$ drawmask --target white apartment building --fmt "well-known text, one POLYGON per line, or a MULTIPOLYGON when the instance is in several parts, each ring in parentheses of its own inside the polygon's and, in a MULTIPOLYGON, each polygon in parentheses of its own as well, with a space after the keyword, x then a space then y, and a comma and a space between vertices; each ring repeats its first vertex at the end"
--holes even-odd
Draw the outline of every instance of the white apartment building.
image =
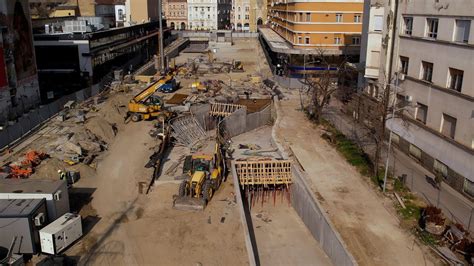
POLYGON ((409 122, 408 127, 399 119, 389 119, 386 126, 394 133, 393 141, 399 149, 409 155, 431 172, 442 174, 445 182, 458 191, 469 197, 474 197, 474 0, 437 0, 392 1, 390 7, 387 0, 366 0, 366 9, 370 13, 365 15, 362 43, 361 62, 366 64, 363 82, 359 84, 374 96, 384 88, 383 84, 390 83, 398 102, 403 101, 411 107, 406 108, 405 114, 409 122), (391 26, 387 17, 392 11, 396 20, 391 26), (395 38, 391 38, 393 31, 395 38))
POLYGON ((188 0, 188 21, 190 30, 217 30, 218 26, 218 11, 217 7, 218 3, 217 0, 188 0))

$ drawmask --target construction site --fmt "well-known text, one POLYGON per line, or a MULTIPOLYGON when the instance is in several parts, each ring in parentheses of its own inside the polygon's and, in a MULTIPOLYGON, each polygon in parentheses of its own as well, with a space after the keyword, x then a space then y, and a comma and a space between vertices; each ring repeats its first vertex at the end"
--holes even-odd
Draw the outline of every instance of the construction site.
MULTIPOLYGON (((2 245, 9 246, 10 255, 18 253, 32 254, 29 264, 59 260, 82 265, 378 265, 436 265, 440 263, 398 226, 398 222, 386 207, 373 198, 377 197, 348 164, 344 164, 327 145, 314 147, 320 140, 320 135, 308 132, 314 127, 301 121, 305 116, 298 111, 298 92, 279 86, 274 80, 257 38, 233 39, 230 45, 197 45, 179 39, 170 45, 169 71, 160 73, 154 61, 127 76, 117 72, 113 81, 97 95, 83 101, 64 101, 60 112, 31 132, 5 148, 0 158, 2 167, 0 193, 9 193, 7 199, 21 199, 42 191, 30 188, 32 182, 58 183, 63 199, 67 197, 69 205, 46 218, 50 222, 65 213, 73 213, 82 216, 82 233, 66 249, 51 253, 35 250, 22 252, 22 245, 17 233, 2 235, 2 245), (355 176, 351 186, 333 176, 334 169, 343 169, 343 176, 355 176), (308 152, 309 146, 327 155, 308 152), (360 193, 363 198, 347 197, 351 193, 360 193)), ((0 222, 0 228, 9 228, 7 222, 0 222)), ((32 239, 32 246, 39 245, 39 240, 32 239)), ((51 194, 57 195, 58 188, 53 188, 51 194)))

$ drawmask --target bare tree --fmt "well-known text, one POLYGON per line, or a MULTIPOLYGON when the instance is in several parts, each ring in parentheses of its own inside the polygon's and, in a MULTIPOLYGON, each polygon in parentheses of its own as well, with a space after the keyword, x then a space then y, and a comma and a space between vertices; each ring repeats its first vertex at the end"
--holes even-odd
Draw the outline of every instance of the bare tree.
POLYGON ((306 75, 301 81, 304 86, 300 92, 301 94, 302 107, 307 113, 310 119, 314 120, 316 123, 320 123, 321 121, 323 111, 329 103, 332 95, 342 87, 338 84, 346 77, 348 71, 347 62, 345 58, 329 61, 328 57, 322 49, 318 49, 313 57, 315 57, 316 61, 309 62, 310 64, 316 62, 321 69, 315 73, 310 75, 306 75), (302 94, 306 94, 306 103, 303 103, 303 98, 302 94))

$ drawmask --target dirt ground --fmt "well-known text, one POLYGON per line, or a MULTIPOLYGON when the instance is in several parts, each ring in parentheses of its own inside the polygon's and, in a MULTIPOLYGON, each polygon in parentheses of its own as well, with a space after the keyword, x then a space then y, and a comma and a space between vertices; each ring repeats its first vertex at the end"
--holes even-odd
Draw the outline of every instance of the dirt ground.
POLYGON ((329 216, 353 255, 360 265, 431 265, 439 263, 429 253, 425 253, 415 241, 412 235, 400 228, 398 219, 391 209, 391 203, 376 194, 354 167, 350 166, 340 154, 320 137, 321 132, 315 125, 308 121, 303 113, 297 110, 299 106, 298 95, 290 95, 290 100, 280 102, 279 107, 277 124, 275 128, 276 135, 279 142, 290 147, 305 170, 312 185, 312 189, 329 216))

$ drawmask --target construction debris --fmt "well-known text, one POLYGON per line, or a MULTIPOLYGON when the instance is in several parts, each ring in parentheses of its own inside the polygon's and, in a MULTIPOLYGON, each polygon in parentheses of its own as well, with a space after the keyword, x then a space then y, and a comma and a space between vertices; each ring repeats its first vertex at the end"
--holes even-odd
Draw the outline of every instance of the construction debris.
POLYGON ((205 131, 193 115, 186 115, 186 116, 182 116, 175 118, 170 121, 171 126, 173 130, 172 136, 176 139, 176 144, 186 146, 191 148, 201 141, 207 137, 207 133, 205 131))

